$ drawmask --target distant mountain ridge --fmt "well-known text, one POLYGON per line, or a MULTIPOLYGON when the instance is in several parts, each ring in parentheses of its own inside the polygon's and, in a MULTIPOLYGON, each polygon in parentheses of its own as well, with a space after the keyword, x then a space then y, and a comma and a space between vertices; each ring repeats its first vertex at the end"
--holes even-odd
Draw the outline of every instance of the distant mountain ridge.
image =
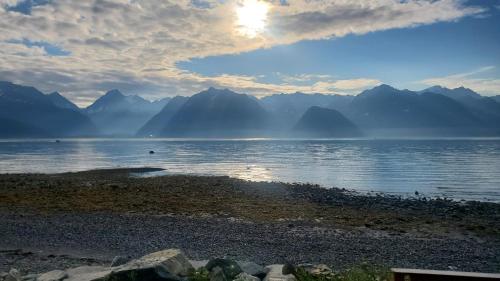
POLYGON ((356 125, 339 112, 333 109, 323 108, 316 106, 312 106, 302 116, 294 127, 293 130, 295 136, 306 137, 316 137, 323 138, 334 137, 338 138, 345 137, 359 137, 363 135, 356 125))
POLYGON ((260 101, 262 105, 273 117, 274 126, 284 129, 289 129, 293 127, 299 119, 310 107, 315 106, 334 109, 342 112, 352 100, 355 96, 339 95, 313 94, 307 94, 298 92, 291 94, 279 94, 263 97, 260 101))
POLYGON ((482 96, 468 88, 462 87, 451 89, 440 86, 435 86, 428 88, 421 91, 419 93, 430 92, 443 95, 453 99, 474 98, 478 99, 482 98, 482 96))
POLYGON ((130 96, 124 96, 119 90, 114 89, 99 98, 84 110, 86 114, 90 117, 104 135, 113 136, 134 136, 138 130, 156 114, 160 111, 163 106, 168 102, 168 98, 153 102, 148 101, 143 98, 136 95, 130 96))
POLYGON ((163 136, 178 137, 230 137, 253 136, 260 133, 267 128, 268 114, 255 98, 242 94, 238 94, 227 89, 220 89, 210 88, 190 97, 169 120, 160 134, 163 136))
POLYGON ((421 92, 431 92, 447 96, 447 97, 451 98, 465 106, 468 110, 483 122, 486 126, 491 127, 499 126, 500 122, 500 103, 493 98, 489 97, 484 97, 473 91, 469 89, 463 87, 452 89, 445 88, 438 86, 434 86, 421 92))
POLYGON ((51 101, 54 105, 60 108, 66 109, 70 109, 76 111, 80 111, 80 108, 76 105, 63 96, 59 93, 58 92, 54 92, 52 93, 47 95, 47 96, 51 101))
POLYGON ((167 98, 151 102, 139 96, 125 96, 118 90, 110 90, 85 109, 81 109, 63 96, 56 92, 46 95, 34 88, 0 81, 0 137, 49 137, 121 136, 160 137, 248 137, 273 136, 282 137, 304 135, 323 137, 338 137, 362 135, 370 137, 481 136, 500 136, 500 96, 484 97, 465 87, 453 89, 436 86, 420 91, 400 90, 387 85, 381 85, 365 91, 356 96, 348 96, 300 93, 271 95, 260 99, 226 89, 211 88, 189 97, 167 98))
POLYGON ((384 134, 391 131, 396 135, 402 135, 404 131, 409 135, 436 135, 451 136, 474 135, 479 134, 489 127, 484 123, 461 103, 456 100, 443 95, 430 92, 426 92, 420 93, 407 90, 399 90, 387 85, 382 85, 363 92, 354 98, 352 102, 349 106, 348 117, 362 129, 369 130, 373 132, 378 130, 384 134))
POLYGON ((189 98, 188 97, 176 96, 169 101, 163 108, 159 113, 154 116, 141 128, 139 130, 136 135, 144 137, 145 136, 160 136, 171 119, 177 112, 186 102, 189 98))
POLYGON ((2 125, 2 137, 30 137, 53 136, 60 137, 93 136, 98 135, 98 131, 88 117, 81 113, 70 109, 62 108, 54 105, 50 97, 35 89, 37 88, 18 85, 10 82, 0 81, 0 117, 4 121, 2 125))

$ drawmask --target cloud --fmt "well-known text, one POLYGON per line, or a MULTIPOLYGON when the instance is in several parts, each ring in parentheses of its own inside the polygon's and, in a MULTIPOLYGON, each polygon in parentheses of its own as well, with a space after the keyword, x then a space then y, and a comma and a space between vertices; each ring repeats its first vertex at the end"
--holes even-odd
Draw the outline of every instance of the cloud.
POLYGON ((443 77, 439 77, 426 79, 418 82, 425 85, 430 86, 439 85, 444 86, 450 88, 457 88, 463 86, 485 95, 500 95, 500 78, 496 77, 491 77, 487 78, 483 77, 478 77, 495 69, 495 66, 486 66, 466 73, 461 73, 443 77))
POLYGON ((275 85, 262 83, 252 77, 225 75, 218 77, 207 77, 178 69, 175 63, 195 58, 238 53, 306 40, 315 40, 396 28, 405 28, 445 21, 454 21, 467 16, 476 16, 486 11, 481 8, 464 6, 462 0, 438 0, 434 1, 412 0, 372 0, 368 1, 322 0, 270 1, 268 25, 264 32, 253 38, 247 38, 237 31, 235 10, 238 0, 230 1, 207 0, 203 1, 181 0, 99 0, 77 1, 68 0, 48 1, 30 7, 30 14, 17 12, 7 8, 27 1, 0 0, 0 44, 9 48, 0 47, 0 72, 6 74, 2 78, 34 85, 46 91, 59 90, 78 102, 88 101, 87 97, 99 95, 108 86, 116 84, 138 92, 155 98, 167 95, 190 94, 208 84, 244 90, 249 93, 259 94, 263 91, 296 91, 308 86, 312 91, 317 89, 350 90, 359 85, 375 82, 362 79, 335 82, 327 78, 310 85, 294 84, 290 81, 275 85), (27 46, 13 42, 42 42, 68 52, 69 56, 48 56, 40 46, 27 46))
POLYGON ((311 74, 289 75, 280 73, 276 73, 280 80, 290 87, 294 87, 298 89, 296 91, 312 93, 350 94, 356 94, 366 89, 382 84, 381 80, 367 78, 345 79, 336 79, 332 75, 322 74, 311 74))

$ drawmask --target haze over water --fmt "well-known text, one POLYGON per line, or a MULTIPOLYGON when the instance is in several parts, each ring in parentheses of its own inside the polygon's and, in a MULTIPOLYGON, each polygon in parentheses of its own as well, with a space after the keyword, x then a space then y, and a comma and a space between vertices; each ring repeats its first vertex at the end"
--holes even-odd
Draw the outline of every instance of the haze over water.
POLYGON ((364 192, 381 192, 406 196, 418 191, 421 196, 445 197, 449 198, 500 202, 500 139, 444 139, 422 140, 366 140, 360 139, 344 140, 218 140, 123 139, 66 139, 57 144, 52 140, 0 140, 0 173, 54 173, 103 168, 130 167, 158 167, 166 169, 166 174, 191 174, 224 175, 255 181, 275 181, 313 183, 328 187, 338 187, 364 192), (151 149, 156 154, 148 154, 151 149))

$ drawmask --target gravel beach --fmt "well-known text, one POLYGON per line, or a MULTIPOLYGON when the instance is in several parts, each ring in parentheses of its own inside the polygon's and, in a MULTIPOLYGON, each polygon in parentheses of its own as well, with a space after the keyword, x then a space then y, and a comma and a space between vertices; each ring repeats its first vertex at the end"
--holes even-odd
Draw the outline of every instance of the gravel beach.
POLYGON ((142 172, 150 170, 119 169, 48 175, 34 174, 0 175, 0 271, 8 271, 12 266, 26 273, 38 273, 53 269, 94 264, 108 264, 115 255, 136 257, 165 248, 181 248, 192 260, 203 260, 219 256, 226 256, 241 260, 249 260, 264 264, 291 262, 305 262, 324 263, 340 269, 364 262, 374 263, 386 266, 488 272, 500 272, 500 204, 475 202, 457 202, 419 198, 408 199, 386 196, 364 196, 337 189, 325 189, 310 185, 250 182, 224 177, 168 176, 145 178, 130 177, 130 172, 142 172))

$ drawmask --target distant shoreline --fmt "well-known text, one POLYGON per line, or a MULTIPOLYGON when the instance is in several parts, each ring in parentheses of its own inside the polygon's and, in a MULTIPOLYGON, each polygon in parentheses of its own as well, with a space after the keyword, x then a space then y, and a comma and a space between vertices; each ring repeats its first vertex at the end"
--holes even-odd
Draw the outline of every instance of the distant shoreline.
POLYGON ((55 137, 29 138, 0 138, 0 141, 40 141, 55 142, 58 140, 69 140, 73 141, 78 140, 86 140, 90 141, 95 140, 99 140, 103 141, 108 140, 112 141, 143 140, 148 141, 146 140, 177 141, 394 141, 406 140, 411 141, 441 140, 445 141, 462 140, 500 140, 500 136, 466 136, 448 137, 444 136, 400 137, 347 137, 325 138, 275 137, 240 137, 230 138, 208 137, 145 137, 123 136, 103 136, 97 137, 63 137, 59 138, 55 137))

